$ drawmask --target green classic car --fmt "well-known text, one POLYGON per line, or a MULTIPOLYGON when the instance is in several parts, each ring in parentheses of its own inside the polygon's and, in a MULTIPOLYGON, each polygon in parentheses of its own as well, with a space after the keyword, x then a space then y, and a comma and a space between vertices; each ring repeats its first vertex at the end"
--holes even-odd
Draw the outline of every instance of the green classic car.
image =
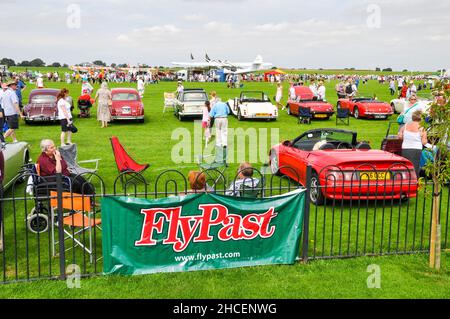
POLYGON ((30 159, 29 144, 25 142, 8 143, 3 151, 4 163, 4 172, 3 185, 5 190, 12 186, 14 179, 19 175, 23 165, 28 163, 30 159))

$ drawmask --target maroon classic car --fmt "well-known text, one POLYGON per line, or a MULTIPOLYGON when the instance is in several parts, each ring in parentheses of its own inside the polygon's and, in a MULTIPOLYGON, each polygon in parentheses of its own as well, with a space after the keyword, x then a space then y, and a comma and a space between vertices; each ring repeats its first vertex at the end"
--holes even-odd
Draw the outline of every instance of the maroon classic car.
POLYGON ((112 104, 110 108, 111 116, 112 120, 137 120, 140 122, 144 122, 144 106, 137 90, 130 88, 116 88, 112 90, 112 104))
POLYGON ((36 89, 32 90, 29 96, 28 104, 24 106, 23 112, 25 117, 25 123, 40 122, 46 122, 57 121, 58 112, 57 109, 57 96, 60 90, 56 89, 49 89, 36 89))
POLYGON ((310 108, 311 115, 315 119, 328 119, 334 114, 334 110, 333 105, 329 103, 322 100, 317 100, 314 96, 314 94, 309 87, 303 86, 296 86, 294 87, 297 99, 295 100, 289 100, 286 107, 288 113, 293 115, 298 116, 300 108, 310 108))

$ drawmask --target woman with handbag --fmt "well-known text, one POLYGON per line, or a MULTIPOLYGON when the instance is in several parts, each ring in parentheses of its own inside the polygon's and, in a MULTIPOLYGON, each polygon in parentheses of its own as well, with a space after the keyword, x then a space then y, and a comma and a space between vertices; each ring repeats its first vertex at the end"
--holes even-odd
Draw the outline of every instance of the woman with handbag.
POLYGON ((108 86, 106 82, 101 83, 101 87, 97 92, 95 97, 95 101, 99 100, 98 101, 97 118, 98 121, 101 121, 102 125, 101 128, 109 127, 108 126, 108 122, 111 120, 110 109, 109 109, 112 104, 112 97, 111 92, 108 88, 108 86))
POLYGON ((420 168, 420 161, 422 153, 423 147, 428 144, 426 130, 421 126, 422 116, 422 110, 417 110, 412 113, 412 120, 404 125, 399 131, 398 136, 402 141, 402 151, 401 155, 411 161, 414 166, 415 171, 417 176, 419 176, 420 168))
POLYGON ((68 89, 64 88, 60 92, 57 97, 58 118, 61 123, 61 145, 68 145, 72 144, 71 138, 72 136, 72 132, 76 131, 75 125, 74 127, 73 122, 71 111, 71 105, 66 99, 69 93, 68 89), (65 141, 67 136, 67 142, 65 141))

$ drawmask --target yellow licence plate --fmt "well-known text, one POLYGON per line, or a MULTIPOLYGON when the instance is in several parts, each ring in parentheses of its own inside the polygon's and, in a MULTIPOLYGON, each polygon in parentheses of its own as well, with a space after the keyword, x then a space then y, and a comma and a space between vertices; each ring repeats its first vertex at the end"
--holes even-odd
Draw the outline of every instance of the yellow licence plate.
POLYGON ((256 116, 270 116, 270 114, 264 113, 256 113, 256 116))
POLYGON ((390 172, 360 172, 360 179, 363 180, 390 180, 391 177, 390 172))
POLYGON ((316 114, 315 117, 318 118, 324 118, 329 117, 325 114, 316 114))

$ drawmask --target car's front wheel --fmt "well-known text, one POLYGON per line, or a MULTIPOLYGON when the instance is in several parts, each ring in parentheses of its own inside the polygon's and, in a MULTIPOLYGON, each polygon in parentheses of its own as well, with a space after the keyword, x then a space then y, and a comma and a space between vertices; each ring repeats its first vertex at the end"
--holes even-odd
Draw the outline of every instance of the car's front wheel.
POLYGON ((279 169, 279 159, 278 155, 276 151, 272 149, 270 155, 270 165, 271 171, 273 175, 280 176, 282 175, 279 169))
POLYGON ((310 184, 310 200, 314 205, 318 206, 323 205, 325 199, 322 190, 320 186, 320 181, 318 176, 316 172, 313 172, 311 177, 310 184))
POLYGON ((242 117, 240 109, 238 109, 237 116, 238 121, 242 121, 243 119, 243 117, 242 117))
POLYGON ((354 110, 354 117, 355 119, 359 119, 360 117, 360 113, 358 107, 355 107, 354 110))

